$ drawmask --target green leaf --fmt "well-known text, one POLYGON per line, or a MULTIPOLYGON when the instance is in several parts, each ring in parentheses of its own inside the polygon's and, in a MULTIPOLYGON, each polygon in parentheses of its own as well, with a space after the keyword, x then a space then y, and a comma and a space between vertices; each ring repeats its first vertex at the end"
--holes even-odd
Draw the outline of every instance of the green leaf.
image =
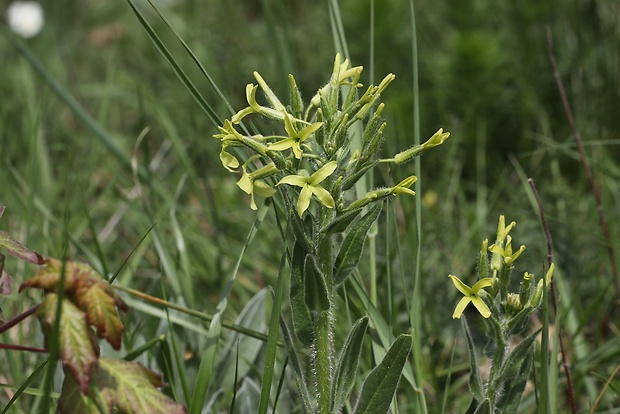
POLYGON ((369 320, 368 316, 364 316, 357 321, 353 326, 343 346, 336 370, 332 393, 332 410, 339 411, 348 399, 355 382, 361 351, 362 343, 365 336, 369 320))
MULTIPOLYGON (((235 376, 246 377, 255 364, 258 355, 262 352, 264 341, 232 331, 227 341, 226 352, 221 356, 216 373, 217 384, 222 388, 227 390, 236 388, 235 376)), ((267 290, 265 287, 255 294, 247 303, 235 321, 235 326, 241 326, 256 330, 265 333, 266 327, 266 306, 267 290)))
POLYGON ((475 414, 489 414, 493 413, 490 400, 487 398, 482 401, 482 402, 477 408, 474 413, 475 414))
POLYGON ((101 410, 97 403, 101 399, 97 399, 90 395, 82 393, 82 392, 72 376, 66 376, 62 384, 61 395, 58 401, 58 409, 60 414, 69 414, 73 413, 90 414, 96 414, 107 413, 111 411, 111 407, 103 406, 105 410, 101 410))
POLYGON ((186 408, 159 391, 157 387, 166 386, 161 381, 161 376, 146 368, 141 364, 102 357, 93 370, 93 384, 87 396, 80 395, 71 383, 71 378, 66 377, 59 403, 61 413, 92 413, 96 413, 100 411, 91 411, 98 405, 104 405, 110 413, 114 408, 122 413, 182 414, 187 412, 186 408))
POLYGON ((357 405, 354 411, 355 414, 366 413, 378 414, 387 412, 394 396, 402 371, 412 347, 412 339, 411 335, 401 334, 394 342, 379 365, 372 370, 364 382, 362 387, 357 405))
POLYGON ((258 414, 266 414, 268 409, 272 384, 279 332, 279 326, 281 314, 282 300, 283 298, 286 263, 288 252, 282 253, 279 269, 280 269, 273 298, 273 303, 270 316, 268 342, 267 343, 263 368, 262 373, 262 378, 260 398, 258 409, 258 414))
POLYGON ((501 400, 497 402, 497 408, 501 409, 501 412, 512 413, 516 412, 519 404, 521 395, 525 387, 525 383, 528 379, 531 366, 531 361, 533 353, 533 345, 537 335, 540 333, 540 329, 531 334, 520 342, 512 351, 508 356, 502 366, 500 371, 495 379, 492 379, 494 389, 501 389, 502 393, 501 400), (501 401, 502 405, 498 405, 501 401))
POLYGON ((314 251, 314 244, 311 237, 312 233, 313 224, 313 220, 312 215, 308 214, 305 219, 301 219, 298 215, 291 215, 291 221, 292 227, 296 238, 296 242, 301 244, 307 253, 310 253, 314 251))
POLYGON ((497 409, 499 409, 502 414, 516 414, 518 410, 522 395, 529 377, 533 358, 534 348, 530 347, 526 356, 516 375, 508 382, 499 399, 496 403, 497 409))
POLYGON ((357 218, 362 211, 362 207, 358 209, 354 209, 338 215, 327 225, 321 229, 321 233, 333 234, 342 232, 350 225, 353 220, 357 218))
MULTIPOLYGON (((91 380, 91 370, 99 355, 99 348, 86 321, 86 315, 68 299, 63 299, 61 304, 62 308, 59 330, 59 355, 64 368, 69 371, 83 393, 87 393, 91 380)), ((54 325, 58 303, 58 295, 54 293, 47 293, 38 311, 38 315, 47 341, 49 336, 52 332, 54 325)))
POLYGON ((469 350, 470 358, 470 362, 471 372, 469 382, 470 389, 472 393, 477 401, 482 401, 485 393, 480 374, 479 368, 478 361, 475 351, 475 347, 471 333, 465 317, 461 318, 463 327, 465 331, 469 350))
POLYGON ((329 309, 331 305, 327 286, 324 274, 320 270, 316 261, 313 255, 307 254, 305 261, 305 273, 304 288, 305 302, 310 311, 325 311, 329 309))
MULTIPOLYGON (((313 332, 312 317, 305 300, 304 277, 305 272, 304 267, 305 256, 306 256, 305 250, 301 243, 296 242, 294 247, 291 267, 290 288, 290 298, 293 328, 296 336, 302 344, 308 347, 312 344, 313 332)), ((296 215, 291 215, 293 221, 296 215)))
POLYGON ((351 224, 351 228, 344 241, 336 259, 334 266, 334 283, 336 287, 343 282, 357 266, 361 257, 365 240, 368 232, 372 224, 376 221, 380 214, 382 209, 382 203, 378 202, 360 219, 355 221, 351 224))

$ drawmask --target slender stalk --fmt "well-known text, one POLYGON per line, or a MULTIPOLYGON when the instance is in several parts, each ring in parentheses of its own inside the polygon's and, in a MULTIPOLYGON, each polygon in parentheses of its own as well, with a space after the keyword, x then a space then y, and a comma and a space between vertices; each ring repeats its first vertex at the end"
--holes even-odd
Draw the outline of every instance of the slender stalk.
POLYGON ((568 122, 572 131, 579 154, 582 166, 586 175, 594 197, 600 225, 604 235, 612 272, 614 285, 616 292, 616 297, 620 297, 620 275, 618 272, 614 248, 608 223, 606 217, 602 202, 601 192, 597 182, 594 178, 591 168, 586 156, 581 135, 577 128, 567 96, 557 66, 550 27, 546 25, 547 39, 547 44, 549 56, 553 69, 553 74, 568 122))
POLYGON ((316 388, 318 403, 317 412, 321 414, 330 413, 330 398, 332 374, 331 342, 332 332, 332 314, 329 310, 320 312, 316 321, 316 334, 314 348, 314 361, 316 376, 316 388))
MULTIPOLYGON (((317 396, 317 412, 321 414, 330 412, 330 399, 331 395, 333 350, 332 342, 333 336, 333 309, 327 309, 329 310, 319 311, 315 321, 316 323, 313 353, 317 396)), ((333 237, 329 235, 325 235, 320 239, 317 259, 321 270, 326 280, 325 280, 330 297, 330 302, 333 306, 334 291, 333 286, 333 251, 333 237)), ((327 209, 322 209, 322 215, 321 220, 324 224, 328 223, 332 213, 327 209)))
MULTIPOLYGON (((547 241, 548 254, 547 254, 549 267, 553 262, 553 242, 551 236, 544 213, 541 201, 533 179, 529 178, 528 181, 531 187, 537 202, 542 225, 547 241)), ((567 382, 568 392, 568 396, 573 414, 577 412, 570 370, 565 351, 563 339, 561 332, 557 332, 560 348, 561 359, 567 382)), ((552 298, 552 304, 554 308, 554 314, 558 313, 554 279, 551 279, 550 287, 552 298)), ((556 329, 560 330, 560 324, 556 324, 556 329)))
MULTIPOLYGON (((418 389, 416 394, 418 407, 421 413, 427 413, 427 407, 423 387, 420 385, 423 383, 421 345, 421 312, 423 299, 421 282, 421 248, 422 244, 421 223, 421 203, 416 199, 415 206, 415 215, 417 238, 416 240, 417 244, 415 258, 414 289, 411 302, 412 306, 411 320, 413 337, 413 359, 415 375, 418 389)), ((419 92, 418 65, 418 54, 414 5, 412 0, 410 0, 410 16, 412 32, 412 44, 413 105, 413 117, 414 125, 413 129, 414 141, 414 145, 420 145, 420 115, 419 92)), ((421 169, 420 159, 415 161, 415 175, 420 177, 421 169)), ((415 190, 417 194, 421 194, 421 184, 419 180, 415 184, 415 190)))

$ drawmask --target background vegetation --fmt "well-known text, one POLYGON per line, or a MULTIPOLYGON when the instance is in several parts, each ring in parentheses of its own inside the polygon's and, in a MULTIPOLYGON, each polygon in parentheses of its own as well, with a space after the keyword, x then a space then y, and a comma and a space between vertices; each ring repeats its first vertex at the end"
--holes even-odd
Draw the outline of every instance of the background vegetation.
MULTIPOLYGON (((424 388, 430 412, 464 412, 470 399, 466 383, 469 366, 461 325, 450 318, 458 296, 446 274, 472 277, 481 239, 493 237, 499 213, 519 223, 512 236, 528 248, 521 260, 524 269, 542 275, 547 246, 526 179, 535 179, 553 236, 559 312, 553 326, 561 328, 573 376, 575 397, 581 409, 589 409, 620 361, 617 285, 594 201, 554 80, 546 44, 545 25, 550 25, 561 77, 599 187, 614 249, 619 251, 620 155, 620 49, 619 2, 589 0, 504 3, 481 1, 441 2, 415 1, 419 65, 420 131, 427 138, 441 126, 453 134, 447 142, 421 159, 421 194, 393 203, 399 243, 384 230, 392 227, 381 218, 377 238, 378 286, 392 289, 379 292, 379 308, 397 332, 407 331, 406 306, 419 231, 422 239, 422 331, 424 388), (422 228, 413 220, 416 203, 422 203, 422 228)), ((148 38, 126 2, 60 1, 44 4, 47 22, 41 34, 25 43, 35 57, 113 139, 123 156, 114 153, 42 80, 5 36, 0 37, 0 143, 0 204, 8 206, 0 227, 43 256, 68 256, 88 262, 105 275, 120 271, 116 283, 212 315, 254 219, 246 196, 235 186, 236 178, 221 167, 215 127, 184 88, 148 38), (148 171, 139 181, 131 163, 148 171)), ((245 105, 245 85, 253 80, 251 71, 257 70, 279 94, 286 96, 286 75, 293 72, 306 100, 327 80, 335 54, 328 2, 161 0, 163 11, 203 64, 236 111, 245 105)), ((368 2, 344 0, 339 7, 352 63, 365 66, 362 83, 378 82, 389 71, 397 76, 385 94, 387 126, 384 153, 392 154, 413 144, 412 25, 407 1, 375 0, 373 14, 368 2)), ((272 216, 268 216, 252 246, 245 252, 225 317, 234 321, 253 297, 260 307, 252 328, 266 332, 269 301, 256 294, 276 280, 282 246, 272 216)), ((159 308, 127 296, 131 312, 127 315, 126 349, 131 349, 170 329, 159 308)), ((230 114, 162 21, 144 4, 143 12, 177 60, 222 119, 230 114)), ((198 367, 207 322, 174 312, 176 342, 181 345, 188 379, 198 367)), ((18 387, 45 356, 0 351, 0 382, 18 387)), ((39 324, 34 320, 2 335, 2 342, 41 345, 39 324)), ((36 293, 15 293, 0 304, 7 319, 40 300, 36 293)), ((247 359, 245 387, 260 383, 261 347, 247 345, 257 352, 247 359)), ((620 384, 615 378, 598 407, 601 412, 616 412, 620 384)), ((16 286, 34 272, 33 268, 7 260, 16 286)), ((413 164, 375 176, 376 186, 413 172, 413 164)), ((141 361, 159 372, 166 372, 162 351, 141 355, 141 361)), ((221 360, 217 376, 231 386, 234 358, 221 360)), ((559 373, 557 398, 560 409, 567 410, 565 378, 559 373)), ((232 386, 214 401, 214 409, 227 410, 232 386)), ((401 392, 401 412, 406 412, 411 389, 401 392)), ((533 388, 522 407, 525 412, 534 408, 533 388)), ((0 406, 10 399, 12 387, 0 391, 0 406)), ((26 412, 34 397, 26 395, 18 405, 26 412)), ((230 330, 222 338, 224 349, 235 341, 230 330)), ((367 372, 373 363, 369 356, 360 370, 367 372)), ((283 392, 295 393, 293 381, 283 392)))

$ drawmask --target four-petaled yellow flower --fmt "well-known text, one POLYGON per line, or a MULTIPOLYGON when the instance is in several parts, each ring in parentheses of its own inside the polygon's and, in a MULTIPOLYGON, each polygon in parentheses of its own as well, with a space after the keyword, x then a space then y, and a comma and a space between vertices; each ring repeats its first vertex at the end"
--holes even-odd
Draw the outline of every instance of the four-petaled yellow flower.
POLYGON ((491 286, 493 283, 494 278, 484 278, 477 281, 472 288, 466 285, 457 277, 453 275, 449 275, 455 286, 464 296, 459 302, 456 307, 453 314, 453 319, 460 319, 464 310, 469 303, 473 303, 476 308, 484 318, 489 318, 491 314, 491 311, 485 302, 479 295, 479 293, 483 288, 491 286))
POLYGON ((506 238, 505 248, 502 248, 500 244, 495 244, 489 247, 489 251, 493 253, 494 255, 498 255, 502 257, 506 266, 511 266, 514 262, 523 252, 526 248, 523 244, 517 251, 513 253, 512 246, 511 244, 512 240, 511 236, 507 235, 506 238))
POLYGON ((333 208, 335 203, 330 193, 321 186, 319 184, 323 181, 335 171, 337 167, 337 161, 330 161, 310 176, 296 175, 290 175, 281 179, 276 185, 287 184, 297 186, 302 188, 298 199, 297 211, 300 218, 309 206, 312 194, 314 194, 325 207, 329 208, 333 208))
MULTIPOLYGON (((258 210, 254 199, 254 194, 257 194, 263 197, 271 197, 276 191, 260 178, 263 178, 272 175, 278 172, 278 171, 273 162, 253 172, 249 173, 247 172, 246 167, 247 163, 242 166, 243 174, 236 184, 239 188, 251 196, 251 203, 250 205, 253 210, 258 210)), ((247 161, 249 162, 253 161, 253 156, 247 161)))
POLYGON ((276 143, 269 145, 268 149, 273 150, 280 151, 291 148, 297 159, 302 159, 302 153, 301 144, 323 125, 323 122, 317 122, 309 125, 298 131, 294 124, 295 120, 290 114, 284 112, 284 127, 290 138, 286 138, 276 143))

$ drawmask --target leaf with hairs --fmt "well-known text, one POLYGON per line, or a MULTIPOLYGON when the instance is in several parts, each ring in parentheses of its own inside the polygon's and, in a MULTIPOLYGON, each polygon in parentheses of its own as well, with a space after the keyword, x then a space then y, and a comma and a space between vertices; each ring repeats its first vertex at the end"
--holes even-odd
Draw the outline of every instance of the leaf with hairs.
POLYGON ((351 229, 346 236, 334 264, 334 284, 337 286, 343 282, 357 266, 361 257, 365 240, 368 232, 372 224, 376 221, 380 214, 382 209, 382 203, 380 202, 374 204, 368 212, 358 220, 356 220, 350 225, 351 229))
POLYGON ((470 362, 471 372, 469 382, 470 389, 474 397, 478 401, 482 401, 485 393, 481 377, 480 375, 478 359, 476 355, 474 343, 470 330, 465 318, 464 316, 461 320, 466 334, 470 358, 470 362))
POLYGON ((383 413, 387 412, 394 396, 404 366, 411 350, 412 344, 412 335, 401 334, 394 342, 383 359, 380 364, 373 369, 363 383, 358 402, 354 412, 356 414, 366 413, 370 414, 383 413))
POLYGON ((345 404, 348 399, 357 377, 357 372, 361 351, 362 343, 365 336, 369 320, 368 316, 364 316, 355 322, 343 346, 336 370, 332 393, 332 410, 338 411, 345 404))
POLYGON ((305 264, 305 275, 304 286, 305 302, 308 308, 312 311, 325 311, 329 309, 331 305, 327 285, 325 280, 325 276, 321 271, 313 255, 306 255, 305 264))
POLYGON ((293 327, 295 335, 303 345, 308 346, 312 344, 313 333, 312 318, 305 300, 304 275, 304 271, 305 249, 300 242, 296 242, 294 248, 291 266, 290 287, 290 299, 293 327))

